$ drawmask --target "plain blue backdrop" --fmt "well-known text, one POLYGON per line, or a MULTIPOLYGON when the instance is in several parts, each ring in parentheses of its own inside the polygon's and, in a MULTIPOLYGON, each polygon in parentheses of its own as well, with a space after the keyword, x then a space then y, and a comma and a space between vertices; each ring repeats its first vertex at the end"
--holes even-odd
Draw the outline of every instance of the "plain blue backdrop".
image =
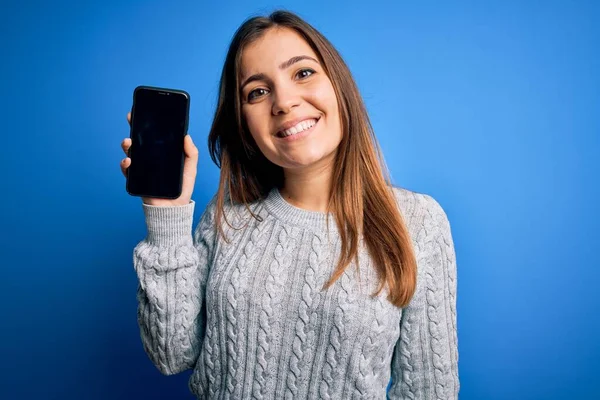
POLYGON ((126 119, 135 86, 140 84, 186 89, 192 96, 190 131, 200 149, 200 166, 195 194, 197 218, 217 187, 218 170, 208 159, 206 140, 216 100, 219 75, 230 38, 243 19, 282 7, 295 11, 324 33, 343 54, 361 89, 395 184, 432 195, 442 204, 451 221, 458 262, 458 326, 461 399, 600 399, 598 288, 600 277, 598 224, 600 125, 600 7, 592 1, 327 2, 323 1, 239 2, 118 1, 40 2, 4 0, 0 12, 1 143, 0 254, 1 272, 0 399, 192 399, 187 386, 189 372, 167 378, 158 372, 143 352, 136 320, 136 277, 132 267, 132 248, 146 235, 140 199, 127 196, 119 168, 121 140, 129 134, 126 119))

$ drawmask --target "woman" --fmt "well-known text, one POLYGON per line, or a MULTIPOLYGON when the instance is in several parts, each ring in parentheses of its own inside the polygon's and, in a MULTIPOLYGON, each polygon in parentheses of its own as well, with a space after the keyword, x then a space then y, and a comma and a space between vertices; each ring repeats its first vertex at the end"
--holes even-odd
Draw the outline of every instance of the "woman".
MULTIPOLYGON (((189 389, 201 399, 384 399, 390 378, 389 398, 456 399, 459 391, 456 319, 456 265, 450 227, 444 211, 431 196, 390 187, 364 105, 349 70, 336 50, 320 33, 291 12, 279 12, 245 21, 232 40, 222 73, 218 105, 208 142, 213 160, 221 167, 219 188, 192 235, 193 192, 198 152, 190 137, 185 138, 185 171, 183 193, 178 200, 143 199, 149 235, 134 248, 134 266, 139 278, 138 317, 144 349, 161 372, 168 375, 193 368, 189 389)), ((120 163, 124 173, 131 162, 127 157, 120 163)), ((122 144, 126 153, 130 144, 126 139, 122 144)))

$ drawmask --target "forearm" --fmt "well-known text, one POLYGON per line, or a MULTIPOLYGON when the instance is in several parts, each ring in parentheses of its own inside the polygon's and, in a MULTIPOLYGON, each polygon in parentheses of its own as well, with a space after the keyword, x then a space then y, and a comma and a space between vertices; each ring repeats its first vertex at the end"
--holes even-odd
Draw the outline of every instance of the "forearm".
POLYGON ((144 206, 148 228, 148 235, 145 240, 139 243, 134 250, 134 267, 139 279, 137 292, 138 308, 137 316, 144 348, 151 360, 163 374, 174 374, 193 367, 199 353, 199 348, 204 326, 202 310, 204 287, 207 270, 206 252, 193 242, 191 229, 193 209, 193 204, 188 206, 163 208, 144 206))
POLYGON ((457 272, 455 251, 449 222, 444 211, 435 200, 427 196, 423 198, 422 213, 416 218, 414 228, 419 272, 417 290, 409 305, 402 312, 400 337, 397 343, 392 364, 392 385, 388 394, 389 399, 404 399, 421 398, 446 400, 457 399, 460 387, 458 366, 457 316, 456 312, 457 272))
POLYGON ((138 306, 137 316, 144 348, 151 360, 163 374, 174 374, 193 367, 199 351, 199 342, 203 329, 201 284, 203 278, 196 250, 191 244, 180 246, 176 248, 159 248, 143 241, 136 247, 134 264, 139 277, 139 283, 137 292, 138 306))

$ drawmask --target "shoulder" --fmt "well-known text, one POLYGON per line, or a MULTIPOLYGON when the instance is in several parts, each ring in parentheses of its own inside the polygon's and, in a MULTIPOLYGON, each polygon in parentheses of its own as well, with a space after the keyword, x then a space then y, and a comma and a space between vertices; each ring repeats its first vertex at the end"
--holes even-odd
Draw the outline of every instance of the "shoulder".
POLYGON ((441 205, 435 198, 428 194, 413 191, 399 187, 394 187, 392 189, 402 215, 409 229, 414 231, 420 227, 428 227, 433 226, 447 230, 450 228, 447 213, 441 205))
POLYGON ((393 191, 399 207, 405 218, 410 218, 414 216, 425 214, 438 215, 446 216, 446 212, 435 198, 428 194, 413 191, 399 187, 392 187, 393 191))
MULTIPOLYGON (((222 212, 224 216, 238 216, 243 215, 251 210, 255 210, 263 200, 257 200, 248 204, 233 202, 230 196, 226 192, 224 195, 222 207, 222 212)), ((207 203, 203 213, 201 219, 214 220, 218 210, 219 205, 218 202, 218 193, 216 191, 207 203)))
POLYGON ((209 200, 200 218, 198 226, 198 230, 216 230, 219 222, 223 231, 227 231, 232 227, 239 227, 246 224, 259 212, 260 206, 263 200, 257 200, 247 204, 234 202, 226 192, 224 195, 222 205, 219 205, 217 192, 209 200))

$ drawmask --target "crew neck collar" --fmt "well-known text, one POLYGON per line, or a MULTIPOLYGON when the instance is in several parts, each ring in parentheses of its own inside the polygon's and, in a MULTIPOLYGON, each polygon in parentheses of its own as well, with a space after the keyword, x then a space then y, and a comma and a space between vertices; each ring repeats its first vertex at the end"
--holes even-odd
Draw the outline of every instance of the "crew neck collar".
POLYGON ((306 228, 310 228, 323 231, 327 229, 327 220, 329 216, 329 230, 332 232, 337 232, 337 226, 335 222, 334 214, 330 213, 308 210, 297 207, 291 204, 283 198, 278 188, 273 188, 266 197, 264 203, 268 212, 283 222, 289 223, 306 228))

